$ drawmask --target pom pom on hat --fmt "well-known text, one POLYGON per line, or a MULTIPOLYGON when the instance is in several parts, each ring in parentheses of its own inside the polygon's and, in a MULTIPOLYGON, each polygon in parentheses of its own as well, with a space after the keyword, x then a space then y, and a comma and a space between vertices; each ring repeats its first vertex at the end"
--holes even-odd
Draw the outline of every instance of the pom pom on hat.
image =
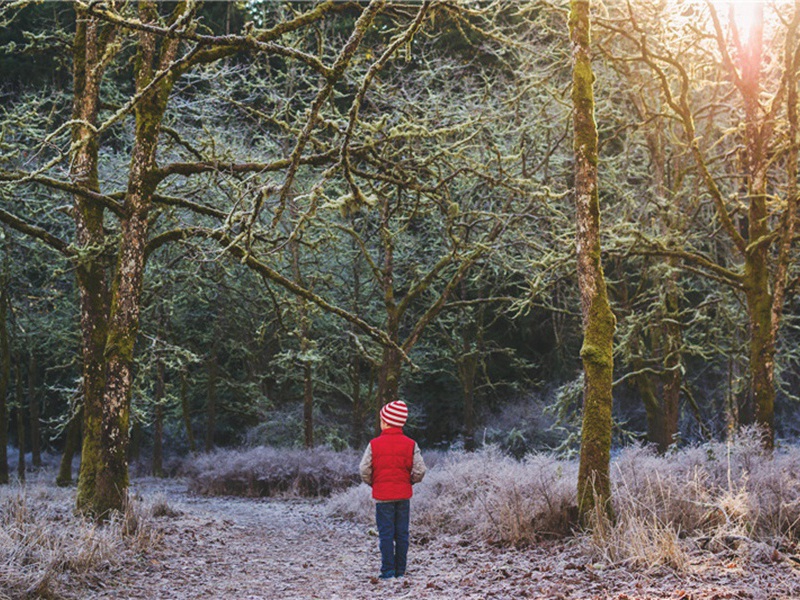
POLYGON ((395 427, 403 427, 407 421, 408 415, 408 409, 406 403, 402 401, 394 401, 385 405, 380 411, 380 418, 390 426, 395 427))

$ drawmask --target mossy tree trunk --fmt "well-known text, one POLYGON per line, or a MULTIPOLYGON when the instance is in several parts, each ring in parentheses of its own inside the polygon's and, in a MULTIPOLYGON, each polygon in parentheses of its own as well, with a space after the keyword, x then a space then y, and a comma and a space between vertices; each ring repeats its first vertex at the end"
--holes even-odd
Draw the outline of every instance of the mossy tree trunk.
MULTIPOLYGON (((741 424, 759 423, 764 429, 766 446, 771 448, 774 441, 774 369, 775 339, 772 334, 771 313, 773 301, 770 282, 769 244, 763 243, 750 243, 745 250, 744 277, 743 281, 748 312, 750 340, 749 355, 749 374, 751 398, 740 409, 741 424)), ((746 164, 748 175, 748 240, 766 240, 770 233, 767 205, 767 180, 768 160, 765 144, 765 131, 761 128, 760 81, 763 29, 763 5, 754 9, 755 17, 747 41, 745 54, 741 59, 742 90, 745 112, 745 129, 747 141, 745 145, 746 164)))
MULTIPOLYGON (((149 214, 155 189, 158 183, 156 153, 162 120, 177 73, 169 71, 176 58, 179 40, 166 38, 159 45, 157 34, 140 30, 135 67, 136 89, 141 98, 135 107, 135 133, 121 223, 119 245, 111 290, 107 337, 104 353, 106 375, 100 427, 101 463, 96 471, 94 495, 91 504, 91 512, 101 517, 107 516, 111 510, 123 510, 126 501, 129 478, 127 453, 134 346, 138 334, 149 214)), ((157 3, 141 1, 139 5, 139 19, 146 24, 158 20, 157 3)), ((178 4, 175 15, 182 14, 184 7, 178 4)))
POLYGON ((584 337, 581 352, 584 370, 584 397, 578 487, 579 513, 584 523, 588 523, 590 515, 597 510, 610 514, 610 456, 612 420, 613 340, 615 328, 615 318, 610 308, 602 266, 599 230, 598 165, 598 141, 594 113, 593 78, 590 49, 590 2, 586 0, 572 0, 570 4, 569 25, 573 66, 573 85, 572 92, 574 139, 575 197, 576 201, 578 282, 580 290, 584 337))
MULTIPOLYGON (((102 461, 100 429, 105 381, 104 353, 108 323, 108 297, 106 271, 103 254, 105 235, 103 228, 103 206, 79 194, 75 194, 73 200, 76 235, 76 244, 79 250, 76 272, 79 293, 82 354, 84 436, 77 499, 78 510, 91 511, 93 507, 96 477, 102 461)), ((98 141, 94 133, 98 123, 100 81, 103 73, 101 58, 114 36, 114 30, 109 26, 103 27, 97 18, 90 16, 81 8, 76 8, 76 31, 73 44, 73 111, 72 144, 76 149, 72 158, 70 177, 74 183, 89 191, 99 192, 98 165, 98 141)))

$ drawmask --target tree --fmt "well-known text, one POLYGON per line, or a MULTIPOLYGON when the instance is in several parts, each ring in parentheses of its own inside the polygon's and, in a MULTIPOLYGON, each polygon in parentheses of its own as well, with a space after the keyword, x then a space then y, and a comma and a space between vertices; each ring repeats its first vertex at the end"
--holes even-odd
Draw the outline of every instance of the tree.
MULTIPOLYGON (((329 1, 254 35, 220 39, 197 33, 197 7, 194 3, 176 4, 169 16, 161 17, 157 3, 142 1, 134 18, 103 6, 74 3, 77 14, 73 64, 73 114, 68 152, 56 152, 32 174, 16 169, 2 173, 2 180, 9 182, 29 181, 73 194, 74 246, 47 230, 3 210, 1 218, 8 225, 47 244, 75 262, 81 301, 81 326, 83 333, 84 395, 84 439, 78 497, 78 508, 102 517, 123 507, 128 483, 127 443, 134 348, 140 317, 143 274, 147 255, 172 237, 147 241, 159 212, 153 210, 159 185, 182 168, 160 168, 156 159, 165 115, 176 80, 191 70, 248 49, 260 49, 304 61, 329 78, 317 101, 322 103, 344 71, 361 38, 384 3, 375 2, 364 10, 352 42, 330 70, 317 59, 273 43, 282 35, 308 26, 340 8, 329 1), (98 171, 101 133, 110 130, 130 114, 136 122, 130 138, 130 163, 124 192, 115 197, 101 193, 98 171), (137 52, 133 68, 134 93, 105 121, 100 123, 102 78, 107 68, 122 53, 125 43, 134 43, 137 52), (62 181, 47 174, 68 155, 70 159, 70 181, 62 181), (116 236, 107 236, 103 222, 109 212, 119 220, 116 236), (180 50, 188 45, 187 53, 179 56, 180 50)), ((297 143, 292 160, 295 170, 306 140, 297 143)), ((217 171, 220 165, 204 163, 195 172, 217 171)), ((243 166, 242 171, 261 170, 265 167, 243 166)), ((55 130, 50 139, 57 139, 64 126, 55 130)))
POLYGON ((581 295, 584 336, 581 357, 584 367, 584 393, 578 490, 579 515, 587 523, 594 510, 610 514, 610 465, 613 364, 613 342, 615 319, 610 307, 601 261, 599 218, 597 129, 594 119, 593 73, 591 63, 590 38, 590 2, 586 0, 570 0, 569 28, 573 60, 573 86, 572 90, 575 169, 575 189, 577 232, 578 283, 581 295))
POLYGON ((798 28, 800 24, 800 3, 777 4, 767 20, 762 4, 731 6, 725 22, 713 2, 708 1, 703 11, 698 5, 689 12, 701 25, 689 27, 664 5, 635 14, 625 8, 602 25, 620 36, 628 59, 634 58, 653 75, 662 99, 680 129, 681 146, 694 160, 696 175, 714 206, 708 217, 720 225, 730 251, 716 256, 697 248, 670 248, 648 239, 649 251, 681 261, 687 268, 732 287, 743 298, 747 313, 749 336, 748 390, 738 413, 742 424, 755 422, 765 429, 764 446, 771 449, 774 443, 775 360, 776 344, 792 264, 797 204, 797 138, 798 28), (779 49, 765 62, 764 31, 779 49), (742 11, 750 11, 747 25, 736 20, 742 11), (693 75, 694 67, 701 64, 706 78, 693 75), (623 20, 633 29, 619 26, 623 20), (685 43, 690 37, 697 43, 685 43))

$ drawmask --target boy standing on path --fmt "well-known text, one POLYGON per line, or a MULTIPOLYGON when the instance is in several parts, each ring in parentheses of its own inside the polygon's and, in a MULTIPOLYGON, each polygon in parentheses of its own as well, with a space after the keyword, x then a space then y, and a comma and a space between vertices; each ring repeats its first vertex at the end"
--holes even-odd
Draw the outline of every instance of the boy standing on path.
POLYGON ((387 404, 380 410, 381 434, 368 445, 360 464, 361 479, 372 487, 372 495, 376 502, 376 521, 379 534, 379 544, 382 560, 380 578, 385 579, 404 576, 406 570, 409 533, 410 499, 413 493, 412 485, 421 481, 425 474, 426 468, 417 443, 402 433, 409 412, 404 401, 395 401, 387 404))

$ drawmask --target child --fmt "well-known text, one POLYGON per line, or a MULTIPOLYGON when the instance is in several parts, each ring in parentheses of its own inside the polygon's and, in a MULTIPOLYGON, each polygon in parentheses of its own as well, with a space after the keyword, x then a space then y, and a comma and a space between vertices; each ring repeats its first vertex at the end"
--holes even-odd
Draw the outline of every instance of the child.
POLYGON ((402 428, 407 420, 408 410, 403 400, 387 403, 380 411, 381 424, 381 434, 368 444, 360 465, 361 479, 372 487, 372 495, 376 502, 376 520, 379 533, 379 544, 382 562, 380 576, 381 580, 405 575, 409 542, 409 519, 412 485, 421 481, 425 474, 426 468, 416 441, 404 436, 402 428))

